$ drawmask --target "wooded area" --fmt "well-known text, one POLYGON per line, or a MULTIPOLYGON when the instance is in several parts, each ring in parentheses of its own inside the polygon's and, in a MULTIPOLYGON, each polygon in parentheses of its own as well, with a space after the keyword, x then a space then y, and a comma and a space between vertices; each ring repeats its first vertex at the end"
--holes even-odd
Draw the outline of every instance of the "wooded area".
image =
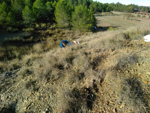
POLYGON ((68 27, 74 29, 79 29, 85 31, 90 31, 92 30, 94 25, 95 25, 95 19, 93 15, 96 12, 108 12, 113 10, 117 11, 130 12, 134 12, 135 9, 137 9, 144 12, 149 12, 149 8, 148 7, 133 5, 134 4, 128 5, 124 5, 119 3, 113 4, 115 3, 109 4, 104 4, 99 2, 95 2, 92 0, 1 0, 0 3, 0 27, 7 30, 11 28, 9 27, 19 29, 21 28, 34 26, 37 23, 48 23, 50 24, 57 23, 58 27, 68 27))

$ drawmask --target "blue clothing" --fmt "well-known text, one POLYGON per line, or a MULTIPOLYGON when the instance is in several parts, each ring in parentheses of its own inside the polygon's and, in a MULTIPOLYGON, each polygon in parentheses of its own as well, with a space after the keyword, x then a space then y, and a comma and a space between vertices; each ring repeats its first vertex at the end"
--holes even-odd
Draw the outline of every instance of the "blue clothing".
POLYGON ((97 28, 98 27, 94 26, 94 30, 97 30, 97 28))
POLYGON ((70 42, 66 40, 62 40, 60 43, 60 47, 63 48, 63 46, 64 48, 63 43, 69 44, 71 47, 71 43, 70 42))

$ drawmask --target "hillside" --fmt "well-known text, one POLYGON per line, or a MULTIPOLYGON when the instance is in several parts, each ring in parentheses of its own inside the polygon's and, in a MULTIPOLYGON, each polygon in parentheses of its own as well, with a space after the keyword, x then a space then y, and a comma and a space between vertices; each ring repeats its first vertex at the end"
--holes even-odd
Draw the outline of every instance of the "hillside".
POLYGON ((145 43, 142 37, 150 33, 149 19, 135 18, 140 19, 139 21, 126 19, 122 20, 121 16, 103 16, 97 18, 98 27, 108 27, 108 30, 104 31, 99 28, 99 31, 94 33, 90 32, 86 33, 76 32, 65 30, 61 32, 56 29, 54 34, 50 36, 50 30, 46 30, 41 32, 47 36, 44 40, 33 45, 30 50, 26 49, 27 54, 20 56, 20 54, 12 59, 3 61, 0 62, 0 112, 3 113, 99 113, 146 113, 150 113, 150 73, 149 69, 150 65, 150 58, 149 51, 150 43, 145 43), (81 43, 78 45, 73 45, 64 49, 59 48, 59 41, 64 38, 70 41, 77 40, 81 43), (58 41, 52 41, 51 37, 56 38, 58 41), (108 21, 106 26, 106 21, 109 17, 112 21, 108 21))

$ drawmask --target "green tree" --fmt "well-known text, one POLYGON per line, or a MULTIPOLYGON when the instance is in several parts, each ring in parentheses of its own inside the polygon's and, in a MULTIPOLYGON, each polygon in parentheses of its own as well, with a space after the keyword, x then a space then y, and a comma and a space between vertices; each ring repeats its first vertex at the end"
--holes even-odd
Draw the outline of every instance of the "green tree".
POLYGON ((106 12, 109 12, 113 10, 112 7, 109 6, 106 8, 106 12))
POLYGON ((21 21, 22 19, 22 11, 24 8, 24 0, 14 0, 13 2, 12 0, 12 4, 13 14, 14 14, 16 18, 14 18, 18 21, 21 21))
POLYGON ((45 2, 46 4, 45 0, 36 0, 33 4, 33 11, 35 15, 37 21, 45 21, 47 17, 47 12, 45 2))
POLYGON ((28 7, 30 6, 25 6, 25 7, 22 12, 22 16, 25 24, 29 24, 33 22, 34 20, 34 16, 32 10, 28 7))
POLYGON ((87 6, 87 0, 82 0, 82 2, 83 6, 87 6))
POLYGON ((102 12, 103 10, 103 4, 102 3, 98 3, 98 12, 102 12))
POLYGON ((47 18, 50 23, 53 23, 55 19, 54 16, 54 12, 56 4, 56 1, 52 2, 51 0, 49 3, 49 0, 46 4, 47 14, 47 18))
POLYGON ((7 14, 8 8, 7 4, 4 2, 1 4, 0 5, 0 24, 4 24, 6 21, 7 14))
POLYGON ((6 25, 9 26, 14 26, 15 22, 15 17, 11 11, 9 12, 8 13, 8 14, 6 18, 6 25))
POLYGON ((55 14, 56 21, 59 27, 69 27, 70 26, 71 16, 71 10, 72 12, 71 7, 68 3, 67 5, 67 2, 65 0, 61 0, 57 3, 56 7, 55 14))
POLYGON ((77 7, 76 5, 75 10, 72 15, 72 25, 74 29, 84 31, 92 31, 94 26, 96 23, 96 21, 92 11, 88 9, 88 8, 81 5, 78 6, 77 7))
POLYGON ((25 0, 25 6, 29 6, 27 7, 32 8, 33 3, 32 2, 31 0, 25 0))
POLYGON ((53 2, 49 2, 49 0, 46 4, 46 8, 49 13, 51 13, 54 7, 53 6, 53 2))
POLYGON ((147 12, 148 13, 149 12, 149 8, 147 7, 142 6, 140 9, 142 12, 147 12))
POLYGON ((134 6, 133 5, 129 5, 127 8, 127 12, 131 12, 131 14, 134 10, 134 6))
POLYGON ((96 2, 91 2, 93 3, 89 6, 91 10, 95 13, 97 12, 99 7, 98 8, 98 3, 96 2))

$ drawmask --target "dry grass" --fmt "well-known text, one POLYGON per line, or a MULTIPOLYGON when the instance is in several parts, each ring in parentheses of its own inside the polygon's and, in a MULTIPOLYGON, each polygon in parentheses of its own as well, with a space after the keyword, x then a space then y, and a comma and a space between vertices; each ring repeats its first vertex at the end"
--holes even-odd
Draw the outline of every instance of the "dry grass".
MULTIPOLYGON (((97 21, 97 26, 100 27, 108 27, 112 26, 113 27, 117 27, 119 29, 127 29, 134 26, 135 27, 149 26, 150 25, 146 23, 149 23, 149 19, 145 18, 138 18, 134 17, 132 20, 128 19, 123 19, 121 15, 117 15, 119 16, 98 16, 96 17, 97 21)), ((129 15, 131 14, 126 14, 129 15)))
MULTIPOLYGON (((108 112, 113 113, 122 112, 131 113, 129 112, 142 113, 148 113, 150 110, 150 106, 149 102, 150 98, 149 85, 150 85, 149 70, 150 63, 149 62, 149 50, 150 44, 143 42, 142 37, 150 32, 149 30, 149 26, 141 27, 137 27, 112 31, 91 33, 81 34, 83 33, 72 33, 69 31, 62 32, 58 30, 54 31, 60 34, 50 35, 45 42, 39 43, 33 46, 28 54, 22 56, 20 59, 16 58, 7 62, 0 62, 0 67, 4 68, 5 73, 1 73, 0 80, 0 100, 2 103, 0 107, 0 111, 8 110, 9 111, 14 110, 17 112, 46 112, 61 113, 95 112, 108 112), (66 37, 70 41, 77 39, 82 43, 78 45, 73 45, 64 49, 58 48, 61 37, 66 37), (52 40, 56 38, 56 41, 52 40)), ((116 18, 107 16, 109 19, 116 18)), ((129 20, 120 20, 124 22, 129 20)), ((46 32, 52 34, 49 30, 46 32)))

